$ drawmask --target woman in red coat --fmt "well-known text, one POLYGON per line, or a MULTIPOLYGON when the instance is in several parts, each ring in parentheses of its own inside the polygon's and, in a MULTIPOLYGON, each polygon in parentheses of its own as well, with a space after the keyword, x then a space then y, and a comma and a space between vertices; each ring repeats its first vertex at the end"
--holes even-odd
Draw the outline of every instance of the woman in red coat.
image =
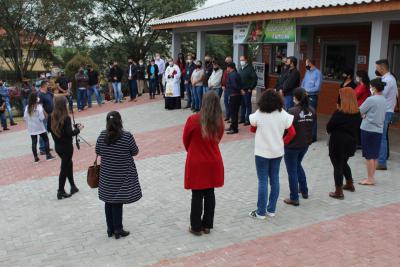
POLYGON ((358 106, 360 107, 363 103, 370 95, 370 80, 367 72, 362 70, 358 70, 356 74, 356 79, 358 83, 356 89, 355 87, 355 91, 357 99, 358 106))
POLYGON ((224 182, 224 169, 223 162, 219 147, 219 143, 223 135, 224 129, 223 117, 218 95, 213 90, 204 95, 202 107, 199 114, 195 114, 189 117, 184 128, 183 141, 187 154, 185 169, 185 173, 184 188, 192 190, 192 196, 190 220, 191 224, 189 231, 195 235, 208 234, 213 227, 215 204, 214 188, 223 186, 224 182), (203 200, 204 202, 204 214, 203 211, 203 200))

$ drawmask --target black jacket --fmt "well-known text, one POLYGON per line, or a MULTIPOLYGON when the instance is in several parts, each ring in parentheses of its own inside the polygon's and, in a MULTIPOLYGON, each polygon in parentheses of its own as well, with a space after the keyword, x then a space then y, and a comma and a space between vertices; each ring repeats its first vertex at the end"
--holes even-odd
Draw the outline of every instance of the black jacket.
POLYGON ((208 87, 208 81, 213 71, 213 64, 211 63, 207 63, 209 64, 205 65, 204 70, 205 80, 204 78, 203 85, 207 87, 208 87))
POLYGON ((239 95, 241 94, 242 84, 241 78, 237 71, 232 71, 232 72, 228 74, 228 76, 227 89, 231 96, 232 95, 239 95))
POLYGON ((283 82, 282 89, 285 96, 289 96, 293 94, 294 89, 298 88, 300 85, 300 72, 295 68, 290 70, 288 70, 286 74, 285 79, 283 82))
POLYGON ((129 72, 131 67, 131 75, 133 80, 136 80, 137 78, 137 76, 138 72, 137 74, 138 69, 137 65, 133 64, 132 65, 128 65, 126 72, 128 78, 129 76, 129 72))
POLYGON ((361 121, 361 117, 360 113, 354 114, 346 114, 341 111, 337 110, 332 116, 329 121, 326 127, 327 132, 330 134, 329 145, 329 155, 337 157, 349 157, 353 156, 356 150, 357 141, 359 128, 361 121))
POLYGON ((94 71, 88 71, 88 82, 89 86, 97 85, 99 82, 99 78, 98 80, 99 75, 98 75, 97 71, 93 70, 94 71))
POLYGON ((72 147, 73 137, 79 134, 80 130, 79 129, 74 127, 73 129, 71 119, 68 115, 64 122, 64 126, 63 128, 61 137, 59 137, 53 133, 51 126, 51 116, 49 116, 47 125, 47 129, 51 134, 55 144, 56 149, 61 149, 65 148, 66 149, 72 147))
POLYGON ((109 77, 110 75, 110 81, 113 82, 120 82, 122 81, 123 73, 122 69, 118 66, 115 68, 116 67, 112 67, 110 70, 109 77), (114 80, 114 77, 118 78, 116 79, 118 80, 114 80))
MULTIPOLYGON (((153 65, 155 69, 154 74, 154 75, 153 79, 157 79, 158 78, 159 68, 158 70, 158 66, 159 65, 155 64, 153 65)), ((151 69, 152 65, 150 64, 147 68, 148 79, 152 79, 151 74, 151 69)))
POLYGON ((293 125, 295 129, 296 133, 295 137, 293 139, 289 144, 285 146, 285 148, 294 149, 299 149, 304 148, 308 146, 312 143, 312 132, 313 126, 317 118, 315 111, 311 106, 308 112, 304 112, 301 107, 302 106, 297 105, 294 107, 289 109, 288 113, 294 115, 293 125))
POLYGON ((245 67, 239 71, 242 83, 242 89, 246 90, 250 90, 254 89, 257 85, 258 79, 257 75, 252 65, 248 64, 245 67))
POLYGON ((288 73, 288 69, 284 68, 282 68, 282 71, 280 75, 277 80, 275 87, 275 89, 279 91, 282 90, 284 81, 286 80, 286 77, 288 73))
POLYGON ((137 68, 137 79, 140 80, 144 80, 145 78, 146 67, 143 63, 142 65, 138 65, 137 68))

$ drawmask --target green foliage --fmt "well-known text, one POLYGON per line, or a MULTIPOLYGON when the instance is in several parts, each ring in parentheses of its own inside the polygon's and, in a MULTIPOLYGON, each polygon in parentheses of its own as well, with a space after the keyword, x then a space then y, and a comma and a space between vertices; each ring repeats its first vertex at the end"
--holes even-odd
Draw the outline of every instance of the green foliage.
POLYGON ((92 59, 88 56, 87 55, 78 53, 66 64, 65 70, 65 74, 72 80, 73 84, 73 88, 75 88, 75 75, 79 70, 81 67, 85 67, 86 65, 90 65, 95 69, 99 68, 98 67, 92 59))
POLYGON ((232 56, 233 50, 233 39, 232 35, 220 35, 212 34, 210 35, 206 35, 206 54, 207 54, 215 58, 219 63, 220 64, 222 64, 227 56, 232 56))

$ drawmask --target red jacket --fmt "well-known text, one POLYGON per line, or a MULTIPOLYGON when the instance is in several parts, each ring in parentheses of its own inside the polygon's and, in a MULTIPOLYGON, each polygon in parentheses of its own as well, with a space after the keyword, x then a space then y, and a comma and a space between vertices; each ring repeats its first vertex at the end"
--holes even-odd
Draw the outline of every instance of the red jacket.
POLYGON ((363 84, 359 84, 355 89, 355 91, 357 99, 358 106, 361 106, 366 99, 370 96, 370 91, 368 87, 363 84))
MULTIPOLYGON (((201 132, 200 117, 199 113, 188 117, 184 130, 183 137, 183 141, 187 154, 185 170, 184 188, 197 190, 221 187, 224 185, 224 167, 222 158, 219 147, 219 142, 209 139, 204 139, 201 132)), ((224 130, 222 126, 221 129, 219 140, 222 138, 224 130)))

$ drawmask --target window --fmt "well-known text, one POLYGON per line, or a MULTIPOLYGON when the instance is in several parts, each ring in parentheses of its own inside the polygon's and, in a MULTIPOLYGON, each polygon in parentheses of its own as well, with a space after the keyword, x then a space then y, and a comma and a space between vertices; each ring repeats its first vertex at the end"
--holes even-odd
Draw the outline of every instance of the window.
POLYGON ((395 75, 398 81, 400 81, 400 41, 396 42, 391 43, 389 53, 390 56, 389 56, 391 72, 395 75))
POLYGON ((285 44, 281 44, 283 45, 273 45, 271 51, 271 63, 270 72, 273 73, 280 74, 282 69, 282 60, 287 54, 287 45, 285 44))
POLYGON ((356 64, 357 48, 357 44, 341 43, 335 43, 331 44, 322 44, 322 72, 325 79, 338 80, 342 80, 341 75, 345 69, 351 68, 355 71, 356 64))

